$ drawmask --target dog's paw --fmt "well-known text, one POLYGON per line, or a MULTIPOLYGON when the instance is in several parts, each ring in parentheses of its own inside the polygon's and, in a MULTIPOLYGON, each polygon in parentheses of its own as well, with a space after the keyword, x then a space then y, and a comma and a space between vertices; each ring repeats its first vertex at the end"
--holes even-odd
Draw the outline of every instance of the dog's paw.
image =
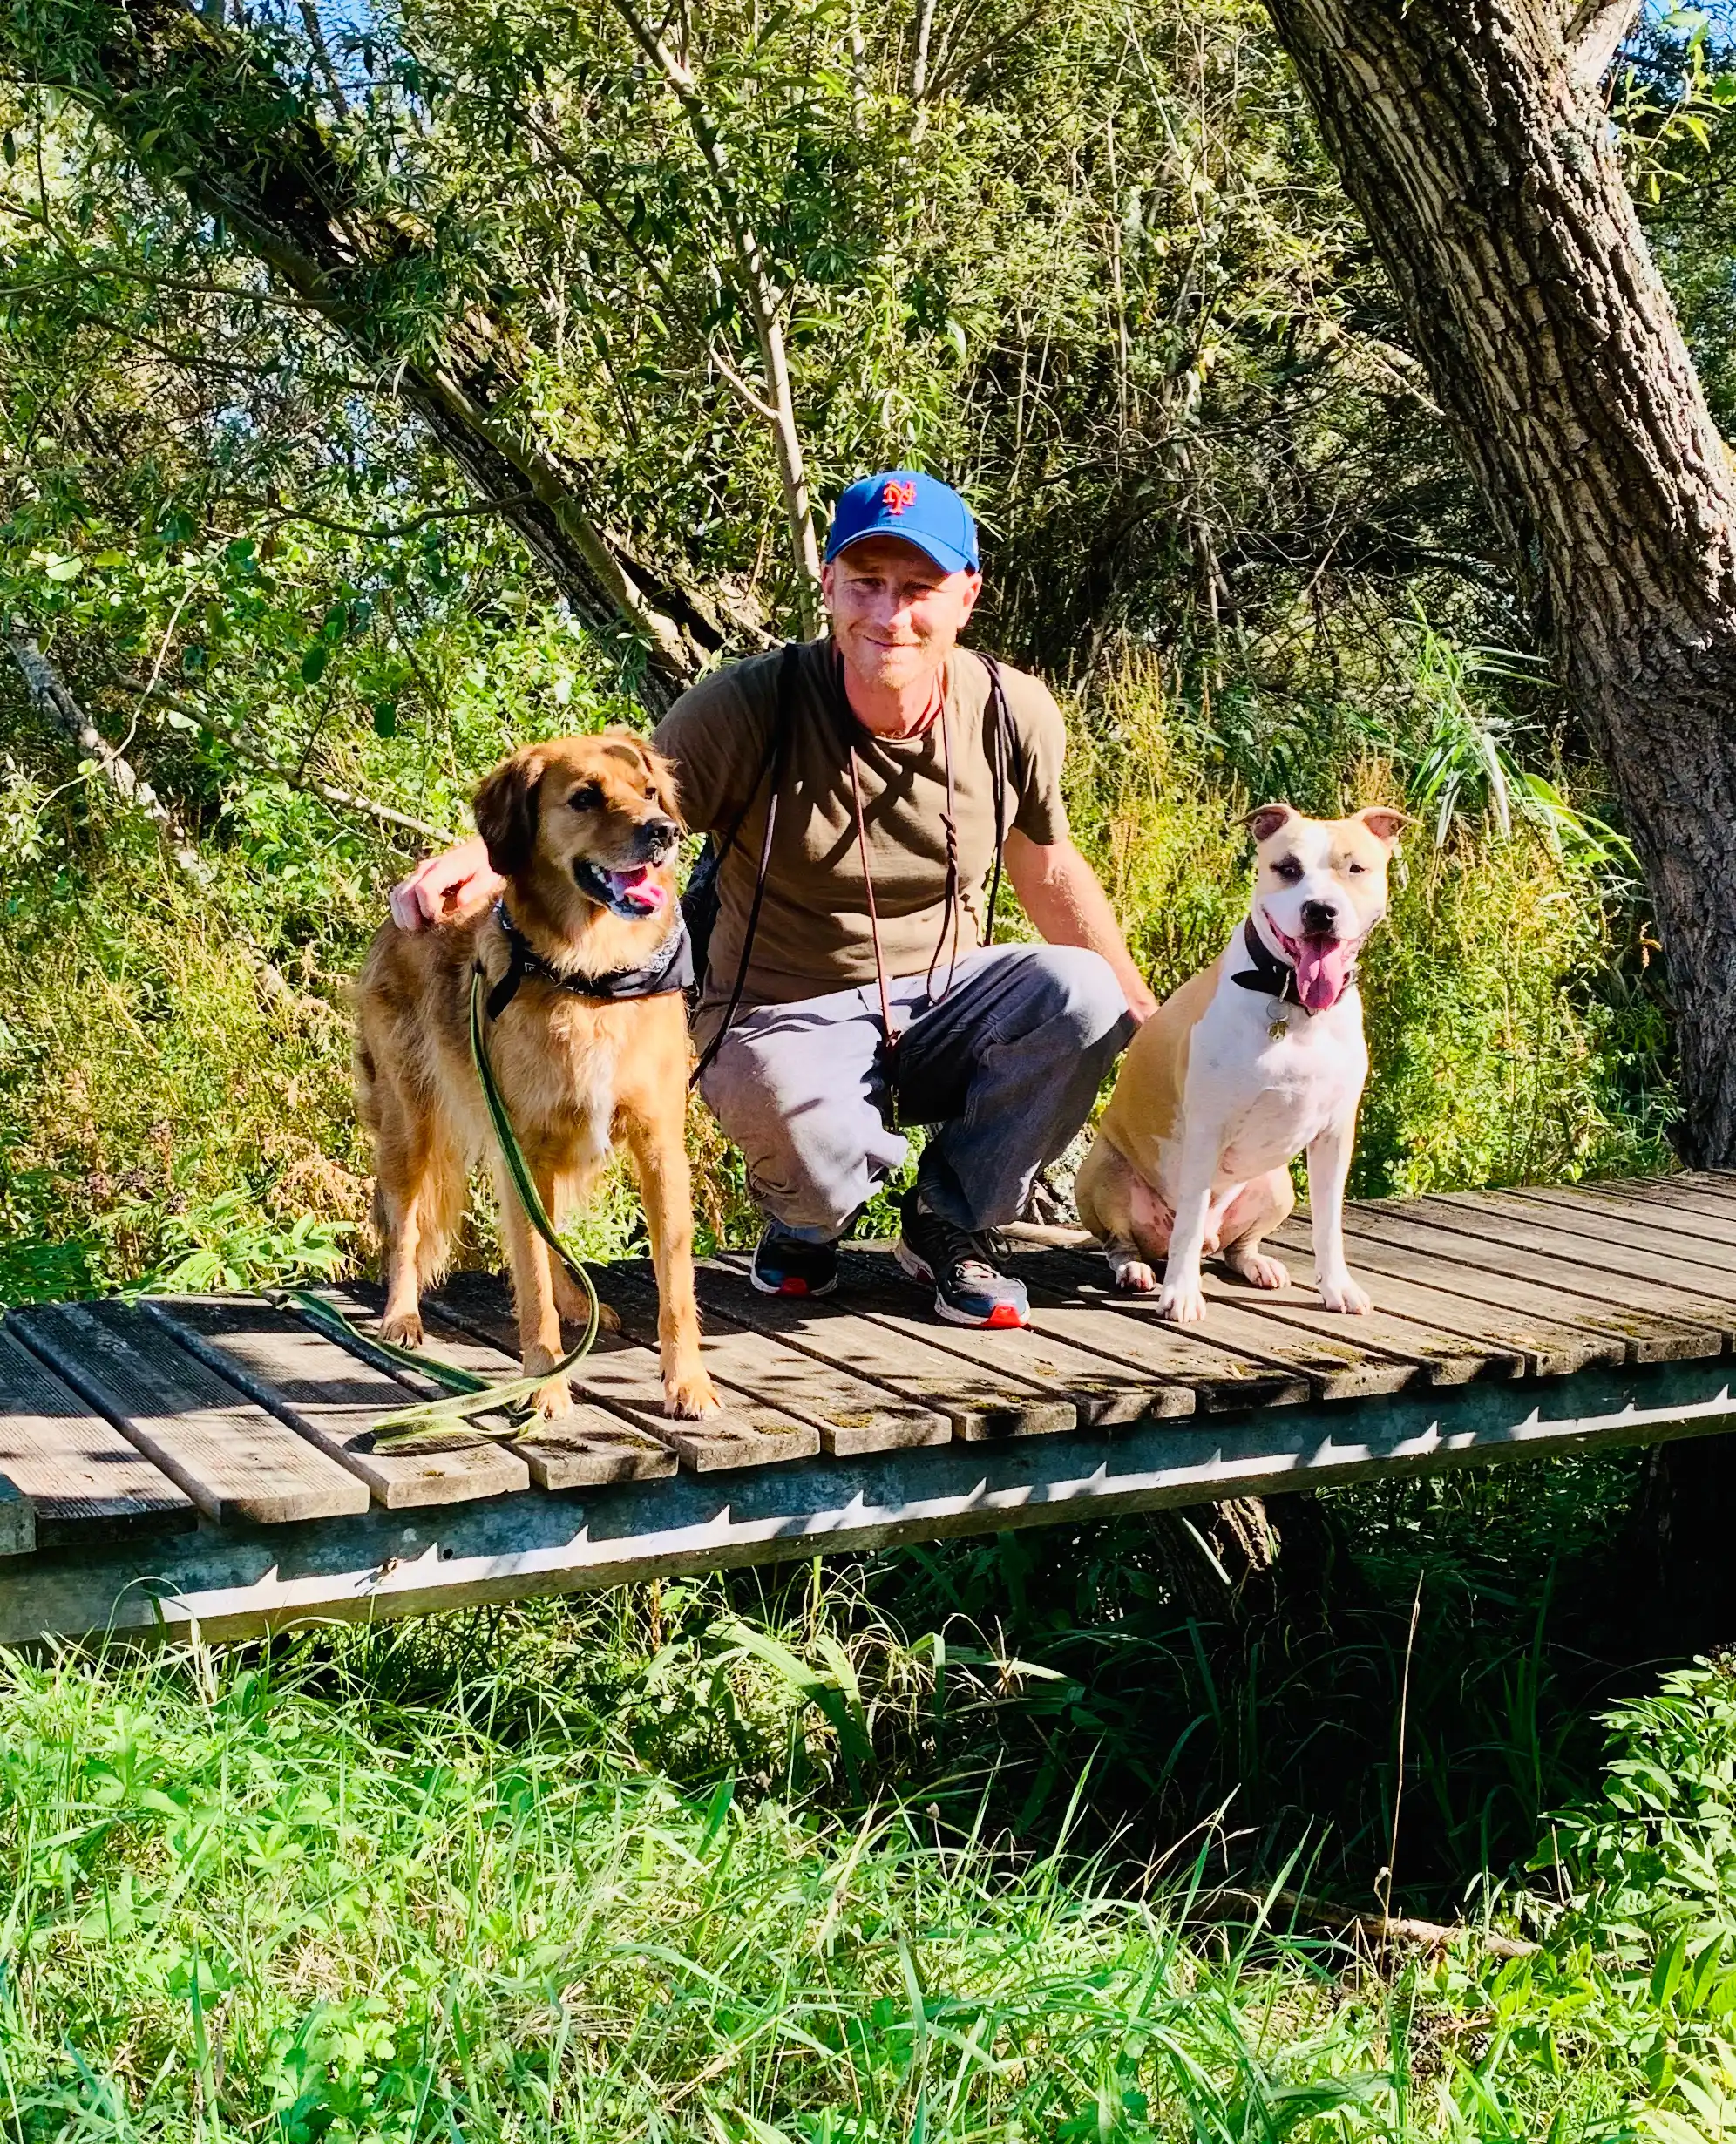
MULTIPOLYGON (((589 1321, 590 1306, 587 1299, 563 1279, 556 1282, 556 1310, 563 1328, 571 1328, 582 1334, 589 1321)), ((620 1314, 607 1304, 599 1300, 599 1332, 607 1333, 619 1333, 622 1328, 620 1314)))
POLYGON ((1140 1260, 1126 1260, 1115 1269, 1115 1286, 1121 1292, 1148 1293, 1156 1291, 1159 1284, 1157 1275, 1150 1265, 1140 1260))
POLYGON ((686 1420, 701 1420, 722 1412, 721 1403, 708 1375, 702 1370, 687 1376, 666 1381, 663 1410, 666 1416, 686 1420))
POLYGON ((1287 1288, 1292 1284, 1288 1268, 1279 1260, 1258 1253, 1247 1255, 1234 1261, 1231 1269, 1250 1284, 1261 1289, 1278 1290, 1287 1288))
POLYGON ((1373 1310, 1372 1299, 1360 1285, 1346 1274, 1319 1280, 1319 1290, 1323 1306, 1327 1311, 1351 1315, 1366 1315, 1373 1310))
POLYGON ((1159 1294, 1156 1307, 1158 1315, 1168 1321, 1181 1324, 1203 1322, 1206 1315, 1206 1302, 1201 1285, 1195 1283, 1165 1283, 1159 1294))
POLYGON ((572 1407, 572 1396, 567 1381, 564 1377, 549 1380, 539 1387, 534 1397, 536 1413, 544 1421, 553 1421, 568 1413, 572 1407))
POLYGON ((383 1317, 379 1330, 382 1340, 390 1344, 412 1348, 421 1348, 424 1341, 424 1326, 418 1310, 412 1310, 407 1313, 389 1313, 383 1317))

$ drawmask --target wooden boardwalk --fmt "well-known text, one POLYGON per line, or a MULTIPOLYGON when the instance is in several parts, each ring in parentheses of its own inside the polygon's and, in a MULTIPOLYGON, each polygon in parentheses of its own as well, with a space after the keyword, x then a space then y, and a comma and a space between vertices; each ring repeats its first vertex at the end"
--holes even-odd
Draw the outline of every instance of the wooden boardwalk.
MULTIPOLYGON (((577 1368, 573 1413, 532 1435, 412 1455, 375 1449, 375 1424, 437 1387, 316 1329, 287 1304, 251 1295, 22 1307, 0 1326, 0 1643, 105 1630, 239 1635, 296 1621, 377 1616, 655 1575, 1516 1456, 1736 1428, 1726 1360, 1736 1341, 1736 1171, 1583 1187, 1360 1204, 1346 1216, 1353 1265, 1378 1306, 1362 1320, 1326 1313, 1307 1286, 1270 1295, 1213 1277, 1207 1324, 1181 1330, 1158 1321, 1149 1301, 1113 1295, 1095 1254, 1048 1249, 1015 1254, 1034 1304, 1028 1331, 982 1333, 944 1326, 882 1252, 848 1252, 837 1297, 817 1304, 756 1296, 737 1254, 701 1267, 709 1363, 726 1412, 702 1424, 666 1421, 654 1351, 655 1296, 645 1267, 610 1267, 599 1279, 623 1327, 577 1368)), ((430 1350, 503 1381, 519 1374, 510 1306, 499 1279, 461 1273, 428 1306, 430 1350)), ((359 1285, 322 1292, 367 1330, 379 1295, 359 1285)), ((1276 1239, 1299 1276, 1310 1269, 1307 1230, 1294 1221, 1276 1239)))

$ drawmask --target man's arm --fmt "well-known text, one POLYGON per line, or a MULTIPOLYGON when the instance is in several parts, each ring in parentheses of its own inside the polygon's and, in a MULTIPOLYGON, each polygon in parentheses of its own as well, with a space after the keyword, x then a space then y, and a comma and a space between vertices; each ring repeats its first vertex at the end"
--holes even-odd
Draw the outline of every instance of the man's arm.
POLYGON ((1007 833, 1005 848, 1006 872, 1027 916, 1046 942, 1088 947, 1109 961, 1122 987, 1134 1018, 1141 1023, 1157 1009, 1157 1003, 1129 953, 1109 900, 1092 867, 1069 838, 1048 845, 1035 843, 1014 828, 1007 833))

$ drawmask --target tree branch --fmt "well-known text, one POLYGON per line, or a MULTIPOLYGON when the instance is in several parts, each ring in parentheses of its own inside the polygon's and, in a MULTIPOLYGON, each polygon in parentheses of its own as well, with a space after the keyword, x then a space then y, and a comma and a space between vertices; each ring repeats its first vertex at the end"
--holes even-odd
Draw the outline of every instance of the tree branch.
POLYGON ((0 18, 0 50, 29 81, 75 97, 131 147, 143 166, 180 189, 366 358, 377 381, 414 410, 480 498, 529 497, 503 512, 584 622, 606 634, 627 625, 649 650, 649 700, 661 705, 725 644, 715 610, 695 592, 650 570, 584 510, 577 476, 511 414, 524 398, 525 369, 515 337, 497 314, 478 302, 446 323, 433 345, 397 328, 395 293, 439 283, 440 262, 410 220, 374 209, 361 193, 346 162, 243 34, 220 29, 177 0, 71 0, 59 10, 13 10, 0 18))
POLYGON ((115 681, 119 686, 178 715, 231 749, 247 764, 336 809, 361 814, 390 829, 409 832, 441 848, 459 838, 452 830, 425 821, 281 762, 239 723, 225 723, 159 685, 134 676, 120 675, 115 681))
POLYGON ((22 619, 14 617, 7 622, 5 639, 34 706, 84 755, 118 797, 153 821, 179 868, 203 884, 206 874, 192 839, 172 811, 122 754, 110 746, 82 709, 22 619))
POLYGON ((436 522, 505 514, 509 508, 527 504, 535 495, 526 491, 500 500, 491 499, 462 506, 427 509, 399 524, 357 525, 316 514, 281 507, 276 502, 230 495, 229 504, 266 515, 273 527, 290 524, 307 525, 373 540, 386 540, 412 534, 436 522))
POLYGON ((1640 10, 1640 0, 1580 0, 1565 29, 1565 41, 1571 73, 1583 90, 1595 92, 1608 71, 1640 10))
POLYGON ((729 168, 727 153, 689 66, 669 50, 631 0, 613 0, 613 3, 647 58, 656 67, 675 96, 713 179, 713 185, 736 253, 738 280, 756 328, 770 408, 752 397, 745 383, 731 380, 770 424, 797 569, 797 601, 804 633, 810 635, 818 629, 820 559, 806 477, 804 456, 794 407, 777 298, 756 232, 743 212, 729 168))
POLYGON ((1201 1895, 1190 1902, 1190 1912, 1203 1918, 1223 1919, 1249 1916, 1265 1921, 1278 1912, 1312 1926, 1344 1933, 1353 1931, 1373 1944, 1408 1944, 1435 1951, 1461 1941, 1474 1942, 1493 1957, 1509 1960, 1537 1956, 1538 1944, 1463 1925, 1448 1925, 1417 1918, 1360 1912, 1308 1895, 1284 1889, 1271 1895, 1228 1886, 1201 1895))
MULTIPOLYGON (((107 744, 20 618, 8 620, 4 636, 33 704, 92 762, 110 788, 127 804, 144 812, 157 827, 179 872, 205 897, 211 875, 200 858, 191 837, 170 808, 139 775, 124 756, 107 744)), ((234 941, 267 1000, 298 1019, 336 1017, 333 1008, 322 1000, 297 992, 265 953, 238 933, 234 941)))

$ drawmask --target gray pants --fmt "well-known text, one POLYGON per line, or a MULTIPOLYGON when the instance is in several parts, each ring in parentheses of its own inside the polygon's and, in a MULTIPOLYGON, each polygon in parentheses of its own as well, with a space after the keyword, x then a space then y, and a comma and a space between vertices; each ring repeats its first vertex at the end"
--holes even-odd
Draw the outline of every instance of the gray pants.
POLYGON ((1134 1030, 1122 991, 1107 961, 1085 948, 1043 946, 993 947, 962 959, 946 997, 933 1001, 921 975, 888 983, 899 1040, 892 1081, 886 1077, 878 989, 872 985, 740 1014, 701 1084, 705 1099, 746 1158, 749 1189, 763 1211, 787 1233, 817 1242, 837 1238, 879 1184, 907 1160, 908 1143, 892 1126, 893 1103, 904 1122, 940 1127, 924 1149, 917 1176, 928 1205, 972 1231, 1011 1222, 1023 1208, 1037 1170, 1061 1153, 1085 1122, 1105 1073, 1134 1030))

